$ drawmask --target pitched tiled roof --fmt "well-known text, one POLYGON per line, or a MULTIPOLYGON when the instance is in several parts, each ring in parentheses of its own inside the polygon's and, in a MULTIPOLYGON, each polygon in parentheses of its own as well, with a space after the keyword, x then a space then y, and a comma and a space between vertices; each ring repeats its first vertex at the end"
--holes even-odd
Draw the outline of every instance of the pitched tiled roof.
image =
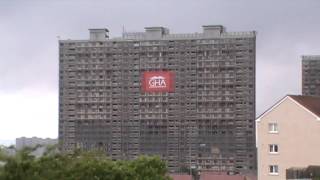
POLYGON ((257 117, 257 121, 258 121, 267 114, 280 104, 286 99, 289 98, 302 106, 312 113, 316 116, 320 118, 320 97, 318 96, 313 96, 295 95, 287 95, 281 99, 276 103, 260 115, 257 117))
POLYGON ((220 175, 207 173, 203 173, 202 175, 201 173, 200 180, 245 180, 245 176, 241 175, 220 175))
POLYGON ((313 113, 317 116, 320 117, 320 97, 318 96, 311 96, 295 95, 289 95, 289 97, 290 97, 304 107, 313 113))
POLYGON ((188 175, 176 174, 170 174, 170 177, 174 180, 192 180, 192 176, 188 175))

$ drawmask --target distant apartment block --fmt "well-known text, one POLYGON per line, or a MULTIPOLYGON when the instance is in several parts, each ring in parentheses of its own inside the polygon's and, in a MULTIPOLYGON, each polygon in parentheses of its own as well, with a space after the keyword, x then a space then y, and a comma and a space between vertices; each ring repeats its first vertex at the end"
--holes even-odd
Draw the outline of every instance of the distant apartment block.
POLYGON ((269 109, 257 119, 257 137, 258 159, 258 180, 281 180, 290 179, 292 173, 288 173, 294 168, 299 167, 307 167, 311 165, 320 165, 320 158, 319 154, 320 150, 320 97, 310 96, 298 96, 290 95, 285 97, 269 109), (286 177, 286 174, 290 174, 290 177, 286 177))
POLYGON ((59 139, 63 151, 69 152, 79 148, 86 150, 95 149, 100 149, 113 159, 133 159, 140 155, 157 155, 166 160, 171 172, 178 172, 192 168, 217 171, 250 171, 255 169, 256 162, 255 137, 255 53, 256 34, 254 31, 246 32, 227 32, 223 26, 217 25, 203 26, 203 31, 199 33, 175 34, 170 34, 168 29, 163 27, 147 27, 144 32, 127 32, 118 38, 109 38, 109 31, 105 29, 90 29, 90 39, 84 40, 59 40, 59 139))
POLYGON ((309 95, 316 96, 320 96, 320 55, 311 55, 309 56, 302 56, 302 95, 309 95))
POLYGON ((16 149, 18 150, 22 149, 26 147, 34 147, 38 145, 53 145, 58 143, 58 141, 57 139, 43 138, 34 137, 30 138, 24 137, 20 137, 22 138, 16 138, 16 149))

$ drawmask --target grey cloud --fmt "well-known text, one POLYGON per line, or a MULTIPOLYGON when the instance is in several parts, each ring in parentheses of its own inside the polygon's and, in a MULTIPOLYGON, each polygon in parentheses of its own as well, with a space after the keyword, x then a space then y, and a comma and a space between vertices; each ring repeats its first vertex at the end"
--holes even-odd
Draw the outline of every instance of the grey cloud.
POLYGON ((319 16, 320 1, 316 0, 271 0, 267 1, 245 0, 174 0, 144 0, 100 1, 71 0, 67 1, 45 1, 35 0, 33 1, 6 1, 0 2, 0 38, 4 43, 0 43, 0 91, 13 91, 25 88, 37 88, 42 85, 53 91, 57 91, 58 55, 57 36, 66 39, 84 39, 88 38, 87 28, 104 27, 109 28, 112 37, 121 35, 123 25, 127 31, 142 31, 145 26, 161 25, 169 27, 171 32, 178 33, 199 32, 203 24, 221 24, 227 27, 227 31, 244 31, 257 30, 257 114, 261 113, 278 99, 288 93, 300 94, 300 55, 305 54, 320 54, 319 43, 320 24, 315 21, 319 16))

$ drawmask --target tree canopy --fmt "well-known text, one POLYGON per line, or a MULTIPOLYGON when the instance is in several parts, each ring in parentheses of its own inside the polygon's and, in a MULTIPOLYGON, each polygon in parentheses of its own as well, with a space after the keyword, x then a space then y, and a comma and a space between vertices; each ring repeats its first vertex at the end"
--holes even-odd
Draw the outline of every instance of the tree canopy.
POLYGON ((2 161, 6 163, 0 169, 0 179, 7 180, 87 180, 171 180, 167 175, 167 168, 165 163, 158 157, 150 157, 142 156, 134 160, 126 161, 113 161, 101 153, 95 152, 82 152, 78 151, 71 154, 61 154, 57 153, 53 154, 48 153, 38 159, 30 154, 30 149, 24 149, 16 154, 14 157, 2 157, 2 161))

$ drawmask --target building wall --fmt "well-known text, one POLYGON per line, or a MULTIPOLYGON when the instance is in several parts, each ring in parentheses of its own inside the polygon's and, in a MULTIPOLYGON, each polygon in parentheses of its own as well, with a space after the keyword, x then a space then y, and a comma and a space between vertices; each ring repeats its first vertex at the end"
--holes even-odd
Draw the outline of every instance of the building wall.
POLYGON ((282 180, 286 179, 286 169, 293 167, 306 167, 309 165, 320 165, 320 158, 319 154, 320 150, 320 121, 316 119, 313 115, 306 111, 290 99, 286 98, 282 103, 260 119, 257 123, 257 134, 258 156, 258 180, 282 180), (268 128, 268 123, 278 123, 279 133, 269 133, 268 128), (269 165, 278 165, 279 169, 279 175, 269 175, 269 165), (269 154, 269 144, 278 144, 279 150, 279 154, 269 154))
POLYGON ((307 95, 320 96, 320 55, 316 56, 316 55, 312 56, 302 56, 302 93, 303 95, 307 95))
POLYGON ((87 150, 96 148, 103 149, 112 159, 132 159, 142 154, 149 155, 158 155, 168 162, 169 169, 176 172, 191 166, 207 169, 230 171, 246 171, 255 169, 255 49, 255 32, 233 33, 224 32, 221 26, 206 26, 205 31, 210 33, 182 34, 169 34, 167 29, 159 27, 146 28, 146 33, 125 33, 123 38, 99 40, 63 40, 59 42, 60 59, 59 68, 59 137, 64 151, 71 151, 78 147, 87 150), (147 71, 172 71, 175 75, 175 92, 147 93, 141 91, 141 82, 142 74, 147 71))

